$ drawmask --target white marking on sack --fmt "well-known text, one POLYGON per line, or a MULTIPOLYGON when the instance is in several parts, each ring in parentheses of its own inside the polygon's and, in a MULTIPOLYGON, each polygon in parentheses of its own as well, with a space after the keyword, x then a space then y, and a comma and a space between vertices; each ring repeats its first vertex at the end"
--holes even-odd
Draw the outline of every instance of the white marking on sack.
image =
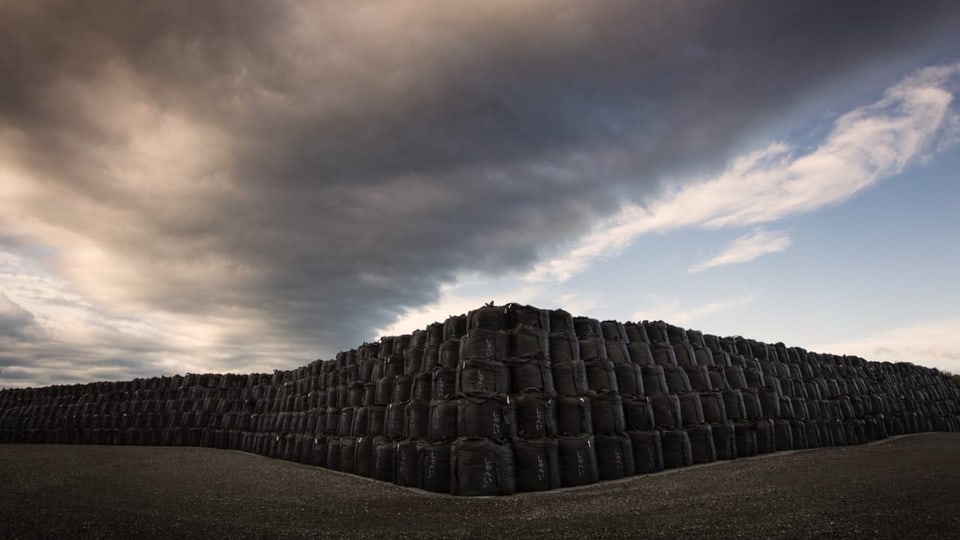
POLYGON ((431 479, 435 477, 437 466, 437 457, 435 452, 430 452, 429 457, 430 455, 430 460, 428 468, 428 479, 431 479))
POLYGON ((488 457, 484 457, 484 473, 482 476, 482 484, 484 488, 493 484, 493 463, 488 457))

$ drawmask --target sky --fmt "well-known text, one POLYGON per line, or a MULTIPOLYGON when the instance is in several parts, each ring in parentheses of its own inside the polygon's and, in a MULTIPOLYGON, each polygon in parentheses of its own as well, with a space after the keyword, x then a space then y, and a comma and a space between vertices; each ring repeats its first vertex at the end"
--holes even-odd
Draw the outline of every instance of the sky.
POLYGON ((960 248, 960 105, 960 4, 951 1, 889 2, 491 0, 467 4, 435 0, 301 1, 0 0, 0 387, 38 386, 204 372, 265 372, 296 367, 386 335, 406 333, 493 301, 527 303, 605 320, 662 320, 685 327, 876 360, 907 361, 960 373, 960 248))

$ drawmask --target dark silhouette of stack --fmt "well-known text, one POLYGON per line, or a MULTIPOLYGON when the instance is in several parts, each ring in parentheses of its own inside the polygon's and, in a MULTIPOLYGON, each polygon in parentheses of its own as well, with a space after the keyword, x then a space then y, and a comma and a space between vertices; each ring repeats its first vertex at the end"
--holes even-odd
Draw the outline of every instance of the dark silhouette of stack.
POLYGON ((785 450, 859 444, 905 433, 960 430, 960 389, 936 370, 905 363, 879 363, 735 337, 719 337, 655 321, 622 323, 571 316, 568 312, 511 304, 503 306, 488 305, 403 336, 390 336, 297 369, 266 374, 202 374, 0 391, 0 442, 200 446, 238 450, 332 469, 436 492, 469 495, 502 495, 580 485, 690 465, 785 450))

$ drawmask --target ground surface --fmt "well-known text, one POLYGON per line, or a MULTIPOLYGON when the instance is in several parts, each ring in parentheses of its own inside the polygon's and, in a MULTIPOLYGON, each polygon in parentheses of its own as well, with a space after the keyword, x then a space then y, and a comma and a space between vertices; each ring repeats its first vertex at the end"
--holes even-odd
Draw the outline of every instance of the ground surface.
POLYGON ((0 445, 0 538, 177 538, 412 537, 588 538, 613 537, 651 538, 960 538, 960 434, 925 434, 888 440, 864 446, 821 449, 719 463, 570 490, 496 498, 460 498, 428 494, 307 466, 237 452, 196 448, 32 445, 0 445))

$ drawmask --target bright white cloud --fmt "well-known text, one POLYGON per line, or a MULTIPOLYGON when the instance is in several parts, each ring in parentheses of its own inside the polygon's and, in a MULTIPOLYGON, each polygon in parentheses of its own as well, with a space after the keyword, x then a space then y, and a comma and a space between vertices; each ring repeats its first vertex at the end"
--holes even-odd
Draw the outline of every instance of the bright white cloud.
POLYGON ((882 179, 899 173, 930 150, 939 135, 949 136, 942 127, 954 117, 950 107, 960 74, 960 63, 923 69, 888 89, 881 100, 854 110, 840 117, 829 134, 815 150, 803 155, 796 155, 795 150, 786 144, 778 142, 734 160, 721 175, 673 188, 648 205, 628 204, 614 217, 583 238, 571 249, 536 266, 525 278, 530 281, 564 281, 586 269, 594 261, 617 254, 642 235, 685 227, 730 228, 773 222, 788 216, 840 203, 882 179))
POLYGON ((770 231, 758 230, 740 237, 735 240, 721 253, 703 262, 691 266, 687 271, 692 273, 719 266, 749 262, 764 255, 780 252, 785 250, 792 245, 792 240, 784 231, 770 231))
POLYGON ((811 350, 826 351, 838 354, 858 355, 872 361, 909 362, 949 371, 960 374, 960 318, 954 318, 921 322, 916 324, 893 328, 839 342, 821 344, 810 347, 811 350))
POLYGON ((732 298, 714 301, 694 306, 682 306, 680 300, 676 299, 660 302, 648 309, 635 312, 632 316, 632 320, 640 321, 645 320, 663 320, 671 324, 687 327, 695 326, 692 323, 705 317, 754 303, 759 295, 755 291, 732 298))

